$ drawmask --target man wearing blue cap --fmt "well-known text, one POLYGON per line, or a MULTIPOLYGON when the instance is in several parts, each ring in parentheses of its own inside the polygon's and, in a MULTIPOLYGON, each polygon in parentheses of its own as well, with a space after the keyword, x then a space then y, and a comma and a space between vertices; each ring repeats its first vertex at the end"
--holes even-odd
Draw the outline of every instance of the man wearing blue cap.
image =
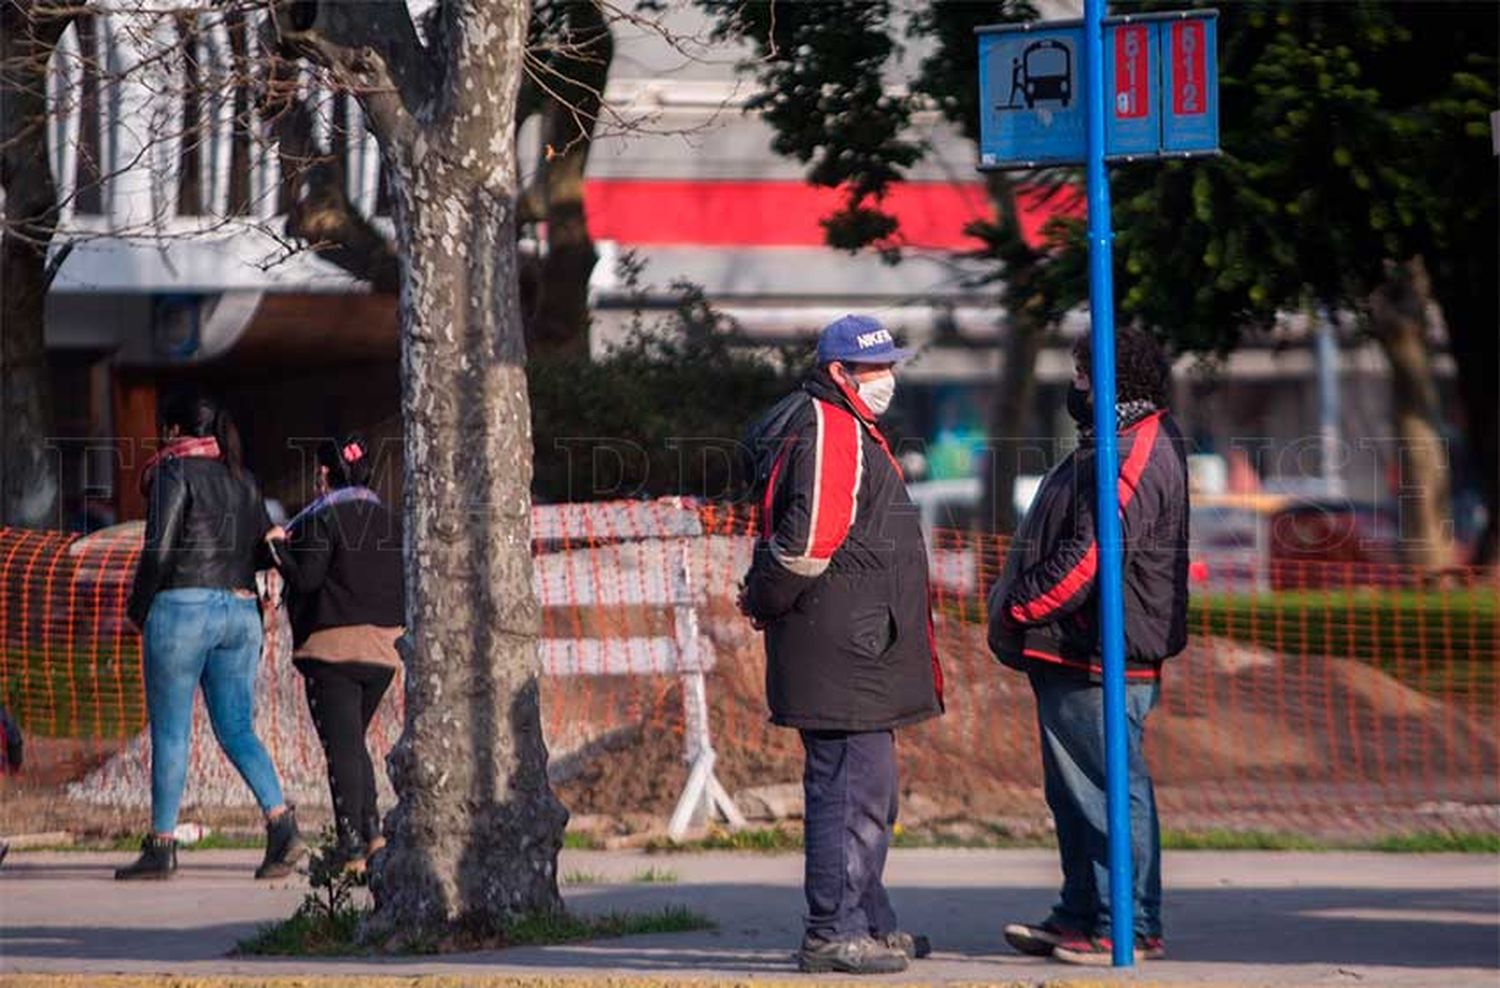
POLYGON ((804 745, 806 933, 797 957, 802 971, 861 974, 896 972, 928 951, 926 939, 900 931, 881 877, 899 802, 894 730, 942 713, 942 679, 932 633, 926 551, 918 516, 877 419, 889 408, 895 389, 894 366, 908 356, 877 319, 850 314, 825 327, 818 342, 818 365, 799 391, 783 400, 753 427, 747 439, 766 465, 760 486, 761 530, 739 605, 765 635, 767 696, 773 723, 798 730, 804 745))

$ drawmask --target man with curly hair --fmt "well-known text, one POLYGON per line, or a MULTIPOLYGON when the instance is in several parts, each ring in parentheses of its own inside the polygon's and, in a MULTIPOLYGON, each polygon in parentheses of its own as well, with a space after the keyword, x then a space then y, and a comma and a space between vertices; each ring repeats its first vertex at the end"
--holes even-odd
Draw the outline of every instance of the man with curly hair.
MULTIPOLYGON (((1048 474, 1014 537, 1002 575, 989 597, 989 646, 1003 664, 1028 674, 1036 700, 1046 800, 1053 815, 1064 878, 1059 901, 1042 923, 1007 925, 1004 937, 1020 952, 1076 964, 1108 966, 1111 962, 1109 877, 1100 626, 1096 588, 1098 550, 1094 520, 1097 452, 1094 440, 1089 349, 1084 342, 1074 348, 1075 375, 1067 406, 1080 431, 1080 445, 1048 474)), ((1132 846, 1135 865, 1135 952, 1138 960, 1165 956, 1161 919, 1160 837, 1153 788, 1141 747, 1146 718, 1159 701, 1162 662, 1185 648, 1187 633, 1188 555, 1188 496, 1185 441, 1166 406, 1170 367, 1156 338, 1138 328, 1125 328, 1117 335, 1118 488, 1122 531, 1132 846)))

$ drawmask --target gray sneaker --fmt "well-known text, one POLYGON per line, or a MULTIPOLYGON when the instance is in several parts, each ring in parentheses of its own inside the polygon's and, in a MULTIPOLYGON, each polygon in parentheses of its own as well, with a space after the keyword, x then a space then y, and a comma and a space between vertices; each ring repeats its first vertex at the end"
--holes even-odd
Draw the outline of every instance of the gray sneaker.
POLYGON ((902 951, 865 936, 849 939, 835 940, 805 939, 796 957, 799 970, 807 973, 882 974, 903 972, 908 967, 908 957, 902 951))
POLYGON ((922 934, 913 934, 899 930, 887 934, 877 939, 887 947, 901 952, 908 960, 923 959, 930 956, 932 948, 929 938, 922 934))

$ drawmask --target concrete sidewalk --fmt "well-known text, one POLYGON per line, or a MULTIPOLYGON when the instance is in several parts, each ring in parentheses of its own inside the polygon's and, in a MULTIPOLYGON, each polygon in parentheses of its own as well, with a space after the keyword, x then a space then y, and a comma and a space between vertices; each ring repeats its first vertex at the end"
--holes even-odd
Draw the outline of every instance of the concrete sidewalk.
MULTIPOLYGON (((1359 853, 1175 852, 1166 857, 1168 960, 1148 963, 1134 973, 1076 969, 1012 954, 998 935, 1004 921, 1042 917, 1056 892, 1056 861, 1051 851, 902 850, 893 852, 887 877, 906 928, 931 933, 937 953, 891 982, 1109 982, 1261 986, 1342 984, 1494 987, 1500 980, 1500 859, 1478 855, 1388 855, 1359 853)), ((716 931, 437 957, 328 960, 227 958, 226 952, 260 923, 289 916, 305 892, 301 881, 269 885, 251 881, 256 851, 183 853, 179 877, 168 883, 116 884, 109 871, 129 854, 13 852, 0 873, 0 982, 17 973, 236 975, 253 978, 301 975, 448 975, 464 983, 497 975, 528 979, 576 976, 647 979, 659 976, 717 982, 823 980, 796 976, 788 958, 800 935, 800 856, 737 854, 647 855, 636 852, 564 852, 561 873, 598 880, 564 887, 570 908, 582 913, 687 905, 717 922, 716 931), (666 885, 631 882, 648 868, 673 872, 678 881, 666 885)))

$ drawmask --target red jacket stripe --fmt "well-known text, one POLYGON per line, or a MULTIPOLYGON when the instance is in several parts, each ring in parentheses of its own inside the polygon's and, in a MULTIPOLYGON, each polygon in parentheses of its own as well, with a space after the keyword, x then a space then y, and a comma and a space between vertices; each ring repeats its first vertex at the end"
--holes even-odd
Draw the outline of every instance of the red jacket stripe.
MULTIPOLYGON (((1050 613, 1060 607, 1095 578, 1098 560, 1097 543, 1091 542, 1083 557, 1059 582, 1032 601, 1013 605, 1011 615, 1017 621, 1036 623, 1042 620, 1050 613)), ((1150 458, 1160 427, 1161 413, 1156 413, 1143 420, 1135 437, 1130 453, 1122 467, 1117 486, 1119 508, 1122 513, 1134 498, 1142 475, 1150 458)))
POLYGON ((817 444, 808 555, 815 559, 829 559, 842 544, 851 529, 856 514, 859 487, 863 470, 861 426, 854 416, 846 410, 822 401, 815 401, 817 444))
MULTIPOLYGON (((1102 665, 1071 660, 1046 652, 1031 648, 1023 649, 1023 655, 1027 658, 1056 665, 1079 669, 1085 669, 1097 674, 1102 672, 1102 665)), ((1154 680, 1159 678, 1159 669, 1135 669, 1126 671, 1126 679, 1131 680, 1154 680)))
POLYGON ((773 537, 774 533, 772 506, 782 471, 785 466, 792 438, 782 440, 782 447, 775 460, 762 498, 761 515, 762 538, 768 541, 773 537))

